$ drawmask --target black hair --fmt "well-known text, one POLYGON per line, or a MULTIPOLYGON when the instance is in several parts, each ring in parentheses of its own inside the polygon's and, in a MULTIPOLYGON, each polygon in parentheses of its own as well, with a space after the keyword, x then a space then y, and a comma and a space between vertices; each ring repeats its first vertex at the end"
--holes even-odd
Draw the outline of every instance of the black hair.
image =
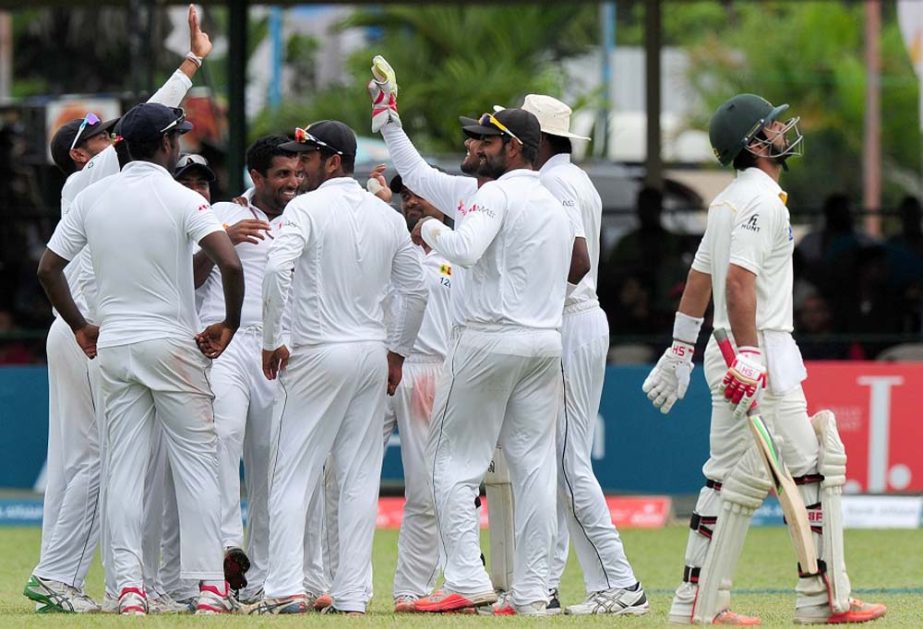
POLYGON ((547 145, 551 155, 566 154, 572 153, 572 145, 571 138, 544 133, 542 135, 542 139, 547 145))
POLYGON ((321 156, 321 159, 324 163, 333 156, 339 154, 341 159, 341 167, 344 173, 349 175, 353 174, 355 165, 355 156, 340 154, 335 151, 330 150, 324 147, 318 147, 318 150, 321 156))
POLYGON ((265 176, 272 165, 273 158, 278 156, 293 157, 297 155, 297 153, 280 148, 281 145, 291 141, 289 138, 278 135, 272 135, 259 138, 247 149, 246 156, 246 165, 248 170, 254 170, 265 176))
MULTIPOLYGON (((131 160, 150 160, 161 147, 164 135, 160 135, 153 139, 131 142, 125 141, 131 160)), ((165 135, 174 135, 172 132, 165 135)))

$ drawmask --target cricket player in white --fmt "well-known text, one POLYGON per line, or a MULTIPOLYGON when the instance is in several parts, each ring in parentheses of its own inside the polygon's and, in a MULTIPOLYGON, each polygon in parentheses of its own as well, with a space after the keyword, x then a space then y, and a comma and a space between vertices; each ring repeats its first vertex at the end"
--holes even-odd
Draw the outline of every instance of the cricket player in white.
POLYGON ((564 308, 562 335, 563 348, 562 365, 565 403, 558 418, 557 440, 558 488, 558 534, 551 571, 551 588, 556 595, 568 559, 568 536, 572 541, 583 572, 588 597, 584 603, 567 607, 567 613, 580 615, 591 614, 642 615, 648 611, 649 603, 629 564, 618 532, 614 526, 604 495, 592 469, 591 455, 594 429, 602 392, 609 341, 608 322, 596 296, 602 205, 600 196, 586 173, 570 161, 571 139, 590 140, 570 132, 571 108, 551 96, 528 94, 521 107, 538 117, 542 132, 542 141, 537 162, 541 182, 567 208, 574 208, 580 215, 582 230, 577 241, 587 248, 590 268, 578 285, 569 286, 564 308))
MULTIPOLYGON (((44 499, 41 557, 24 590, 25 595, 36 602, 36 610, 66 612, 92 612, 100 607, 83 592, 83 584, 104 525, 101 515, 104 473, 101 458, 101 430, 94 407, 94 391, 98 383, 98 369, 80 350, 65 322, 56 315, 48 335, 47 348, 49 375, 49 448, 46 467, 47 481, 44 499)), ((85 118, 71 121, 56 132, 51 144, 51 152, 56 163, 68 176, 61 193, 62 217, 66 215, 76 195, 90 185, 119 171, 119 158, 109 135, 116 120, 102 121, 89 112, 85 118)), ((149 100, 170 106, 178 105, 192 84, 191 79, 212 48, 208 35, 200 30, 195 8, 189 7, 190 53, 177 70, 149 100)), ((85 250, 65 271, 71 292, 83 312, 93 321, 93 306, 87 302, 95 297, 95 285, 89 254, 85 250)), ((101 550, 105 558, 109 545, 104 543, 101 550)))
POLYGON ((546 614, 550 549, 555 535, 554 498, 554 424, 563 393, 559 376, 561 351, 560 327, 575 231, 572 223, 558 201, 541 185, 532 167, 540 141, 539 123, 532 114, 511 108, 484 118, 482 124, 466 126, 465 132, 483 137, 478 153, 482 173, 496 180, 480 187, 461 227, 454 231, 431 219, 420 220, 413 234, 453 263, 470 268, 466 299, 467 322, 456 341, 444 380, 438 386, 433 418, 436 444, 433 461, 433 486, 440 533, 446 556, 445 587, 441 592, 417 601, 418 611, 443 612, 493 603, 498 597, 480 559, 478 520, 471 506, 498 442, 506 452, 513 485, 517 546, 511 596, 489 611, 502 614, 546 614))
POLYGON ((736 613, 730 610, 730 586, 752 513, 768 494, 771 482, 743 417, 755 399, 811 514, 816 548, 820 554, 821 574, 799 573, 794 621, 803 625, 864 622, 884 615, 886 607, 851 598, 843 551, 840 495, 846 478, 846 454, 831 411, 821 411, 809 418, 801 383, 807 373, 792 335, 793 237, 786 197, 778 182, 789 156, 800 153, 802 137, 797 130, 798 117, 783 123, 777 119, 789 106, 775 106, 753 94, 739 94, 722 104, 711 119, 709 136, 716 155, 723 165, 733 164, 738 177, 711 202, 706 230, 692 265, 676 317, 673 342, 642 386, 656 407, 665 413, 685 394, 693 366, 692 355, 709 299, 714 296, 714 326, 733 332, 738 357, 728 369, 713 338, 705 352, 705 375, 712 393, 710 456, 703 468, 707 483, 700 493, 691 522, 682 584, 677 588, 669 615, 670 622, 742 625, 758 625, 761 619, 736 613))
MULTIPOLYGON (((418 249, 428 290, 428 299, 423 321, 412 352, 405 362, 402 379, 393 397, 388 400, 384 434, 386 444, 396 424, 399 430, 401 456, 404 473, 405 501, 398 545, 398 558, 393 587, 394 609, 397 613, 414 612, 416 600, 431 593, 440 569, 437 525, 434 512, 431 482, 431 463, 427 458, 427 446, 437 382, 447 352, 453 267, 443 256, 425 244, 418 249)), ((396 175, 385 192, 387 199, 393 194, 401 195, 401 208, 409 231, 423 216, 430 216, 441 222, 445 220, 444 214, 403 184, 401 176, 396 175)))
POLYGON ((173 181, 170 173, 179 155, 179 135, 191 128, 182 110, 146 102, 131 109, 120 121, 120 131, 134 160, 123 171, 88 188, 76 198, 67 217, 58 226, 39 265, 39 278, 52 301, 75 332, 78 342, 90 359, 96 357, 98 339, 101 378, 109 440, 107 516, 113 549, 111 566, 119 592, 119 613, 144 615, 148 609, 142 574, 142 522, 146 465, 138 465, 138 453, 146 461, 155 422, 162 426, 175 479, 180 509, 183 577, 201 580, 197 614, 223 613, 233 609, 221 563, 217 469, 217 443, 204 355, 216 359, 237 329, 243 293, 243 277, 238 257, 204 198, 173 181), (222 271, 228 307, 225 320, 199 333, 193 295, 192 248, 195 241, 213 256, 222 271), (87 323, 74 303, 64 280, 63 267, 87 245, 97 281, 98 327, 87 323))
MULTIPOLYGON (((251 588, 240 596, 242 600, 258 600, 268 566, 268 482, 272 405, 277 392, 277 384, 266 379, 262 371, 262 290, 263 274, 270 246, 284 223, 282 211, 294 197, 302 178, 298 154, 279 148, 290 140, 282 136, 265 136, 248 148, 246 161, 255 188, 246 207, 231 202, 215 203, 212 209, 219 221, 225 225, 244 267, 246 289, 240 328, 228 348, 214 364, 210 373, 210 381, 215 394, 214 411, 219 440, 219 473, 222 507, 222 542, 226 552, 226 574, 231 562, 238 566, 232 588, 241 590, 250 580, 251 588), (247 554, 241 550, 244 544, 240 502, 240 462, 243 454, 249 509, 247 554), (250 569, 245 579, 239 568, 250 569)), ((222 320, 225 307, 220 275, 203 251, 195 255, 196 274, 211 271, 199 291, 203 294, 199 317, 205 326, 222 320)))
POLYGON ((364 614, 370 593, 372 540, 374 533, 381 466, 385 394, 392 394, 399 382, 403 357, 410 355, 426 305, 426 291, 420 263, 402 219, 390 206, 366 191, 351 177, 357 143, 352 129, 337 121, 322 121, 296 131, 296 142, 282 146, 308 153, 304 162, 307 192, 286 207, 285 226, 271 246, 263 282, 263 370, 270 379, 279 376, 282 393, 275 408, 274 449, 270 481, 270 565, 264 588, 266 599, 250 608, 252 613, 301 613, 309 606, 304 594, 303 553, 307 503, 321 477, 325 460, 332 452, 340 494, 338 520, 340 554, 332 589, 333 605, 325 611, 364 614), (281 337, 280 322, 290 287, 293 306, 290 354, 281 337), (389 284, 397 291, 399 308, 393 312, 389 329, 384 326, 383 304, 389 284))

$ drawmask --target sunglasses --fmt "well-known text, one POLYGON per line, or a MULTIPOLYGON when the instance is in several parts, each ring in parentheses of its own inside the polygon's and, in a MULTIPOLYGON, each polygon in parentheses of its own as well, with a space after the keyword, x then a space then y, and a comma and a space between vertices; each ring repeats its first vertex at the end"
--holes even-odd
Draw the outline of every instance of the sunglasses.
POLYGON ((480 118, 478 123, 482 126, 492 126, 523 144, 522 140, 511 131, 491 113, 485 113, 480 118))
POLYGON ((161 134, 163 134, 174 128, 180 124, 185 121, 186 116, 184 110, 181 108, 171 108, 172 110, 178 117, 158 132, 161 134))
POLYGON ((81 137, 87 126, 95 126, 101 122, 100 118, 95 114, 89 111, 86 115, 80 125, 69 150, 74 150, 77 145, 81 142, 81 137))
POLYGON ((295 141, 304 144, 312 144, 318 147, 322 147, 342 156, 344 153, 327 143, 313 135, 304 129, 296 127, 295 132, 295 141))
POLYGON ((209 165, 207 159, 197 154, 187 154, 178 159, 175 169, 178 170, 191 165, 198 165, 208 167, 209 165))

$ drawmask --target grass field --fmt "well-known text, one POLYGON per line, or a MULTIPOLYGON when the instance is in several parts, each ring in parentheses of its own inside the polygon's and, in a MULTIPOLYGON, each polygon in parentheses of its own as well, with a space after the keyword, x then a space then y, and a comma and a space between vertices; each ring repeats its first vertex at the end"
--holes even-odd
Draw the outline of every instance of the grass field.
MULTIPOLYGON (((683 551, 688 529, 680 524, 661 530, 627 530, 622 533, 629 557, 653 604, 650 614, 641 618, 577 617, 561 616, 549 619, 491 618, 459 616, 424 617, 390 614, 392 576, 396 560, 397 531, 380 530, 375 537, 374 586, 376 595, 367 618, 350 618, 313 615, 297 618, 269 617, 242 617, 200 618, 181 616, 126 619, 110 616, 39 615, 31 612, 32 604, 20 593, 37 559, 40 540, 40 529, 0 529, 0 557, 4 558, 0 578, 0 627, 101 627, 122 626, 183 627, 221 624, 225 626, 291 626, 340 624, 382 627, 471 627, 493 622, 536 625, 649 627, 665 625, 671 595, 681 573, 683 551)), ((846 532, 847 554, 850 560, 850 575, 856 597, 889 605, 888 616, 874 627, 923 627, 923 530, 880 531, 852 530, 846 532)), ((794 601, 794 560, 785 528, 757 528, 750 531, 735 583, 734 609, 761 616, 766 626, 790 626, 794 601)), ((562 603, 566 605, 582 600, 584 592, 579 566, 572 555, 562 586, 562 603)), ((98 563, 90 572, 88 592, 95 597, 102 598, 102 572, 98 563)))

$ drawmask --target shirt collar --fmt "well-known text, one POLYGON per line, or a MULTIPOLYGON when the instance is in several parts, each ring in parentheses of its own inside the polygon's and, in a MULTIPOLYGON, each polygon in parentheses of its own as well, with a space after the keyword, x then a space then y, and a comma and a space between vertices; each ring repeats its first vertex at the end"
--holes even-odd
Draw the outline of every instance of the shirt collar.
POLYGON ((163 167, 150 161, 142 160, 134 160, 126 164, 122 170, 123 172, 132 173, 137 173, 141 174, 146 173, 156 173, 159 175, 167 176, 172 180, 172 175, 163 167))
POLYGON ((339 186, 359 186, 359 183, 351 176, 345 175, 343 176, 337 177, 327 180, 320 185, 317 189, 339 186))
POLYGON ((526 169, 514 169, 503 174, 498 180, 503 180, 520 177, 538 178, 539 175, 537 171, 526 169))
POLYGON ((541 168, 539 172, 546 172, 554 168, 561 166, 566 165, 571 163, 571 155, 568 153, 560 153, 549 158, 541 168))
POLYGON ((777 196, 781 199, 788 196, 783 189, 779 186, 778 182, 771 177, 762 170, 755 167, 750 167, 742 171, 738 171, 737 178, 744 181, 749 181, 763 186, 775 196, 777 196))

